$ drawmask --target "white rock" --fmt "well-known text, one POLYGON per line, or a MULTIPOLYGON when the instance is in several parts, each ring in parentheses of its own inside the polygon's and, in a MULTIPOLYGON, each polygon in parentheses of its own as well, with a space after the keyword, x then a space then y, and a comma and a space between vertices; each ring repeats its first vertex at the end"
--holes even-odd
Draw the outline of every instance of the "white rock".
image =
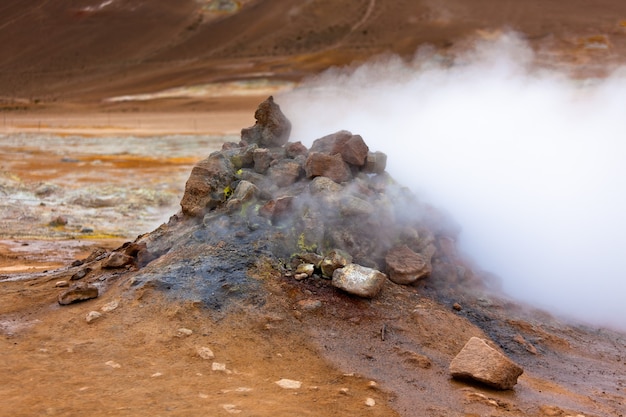
POLYGON ((104 364, 112 368, 121 368, 121 365, 119 363, 112 361, 108 361, 104 364))
POLYGON ((152 374, 151 377, 154 378, 162 376, 163 374, 159 372, 155 372, 157 373, 152 374))
POLYGON ((62 281, 58 281, 55 283, 55 287, 67 287, 69 286, 69 282, 64 280, 60 280, 62 281))
POLYGON ((382 288, 387 277, 380 271, 355 264, 349 264, 345 267, 336 269, 333 273, 332 280, 332 285, 349 293, 357 295, 362 297, 371 298, 378 294, 382 288))
POLYGON ((96 311, 91 311, 86 315, 86 319, 87 323, 90 323, 94 321, 102 316, 102 314, 96 311))
POLYGON ((114 300, 102 306, 101 309, 102 312, 109 312, 114 310, 118 308, 119 304, 120 303, 116 300, 114 300))
POLYGON ((375 400, 372 398, 368 398, 370 397, 366 398, 365 403, 366 406, 371 407, 375 406, 376 404, 375 400))
POLYGON ((213 359, 215 356, 213 352, 210 348, 206 347, 199 347, 197 350, 198 355, 202 358, 206 360, 213 359))
POLYGON ((212 364, 212 371, 217 371, 226 372, 226 364, 222 363, 214 362, 212 364))
POLYGON ((238 409, 236 405, 232 404, 223 404, 222 407, 224 410, 231 414, 237 414, 242 412, 242 410, 238 409))
POLYGON ((180 328, 178 329, 177 330, 177 335, 178 337, 189 336, 193 334, 193 331, 190 329, 184 328, 180 328))
POLYGON ((287 389, 297 389, 301 388, 302 383, 299 381, 288 379, 279 379, 281 380, 274 382, 282 388, 287 389))

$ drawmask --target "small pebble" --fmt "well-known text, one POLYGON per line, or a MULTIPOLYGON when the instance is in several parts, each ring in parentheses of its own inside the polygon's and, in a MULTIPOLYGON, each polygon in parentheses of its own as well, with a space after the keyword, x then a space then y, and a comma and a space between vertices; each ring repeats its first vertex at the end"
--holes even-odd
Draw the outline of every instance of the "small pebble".
POLYGON ((370 397, 366 398, 365 403, 366 406, 371 407, 375 406, 376 404, 375 400, 372 398, 368 398, 370 397))
POLYGON ((109 312, 114 310, 118 308, 119 304, 118 301, 114 300, 102 306, 101 309, 102 312, 109 312))
POLYGON ((226 372, 226 364, 222 363, 214 362, 212 364, 212 371, 217 371, 226 372))
POLYGON ((207 360, 209 359, 213 359, 215 356, 213 352, 210 348, 206 347, 201 347, 197 349, 197 352, 200 357, 207 360))
POLYGON ((162 376, 163 374, 159 372, 155 372, 157 373, 152 374, 151 377, 154 378, 162 376))
POLYGON ((102 314, 96 311, 90 311, 86 316, 86 322, 89 323, 90 323, 96 320, 102 316, 102 314))
POLYGON ((193 334, 193 332, 191 329, 183 328, 179 328, 177 331, 177 336, 180 337, 189 336, 193 334))
POLYGON ((453 305, 453 309, 456 311, 460 311, 462 310, 462 306, 458 303, 454 303, 453 305))
POLYGON ((68 281, 62 280, 63 281, 58 281, 55 283, 55 287, 68 287, 69 285, 68 281))
POLYGON ((121 366, 120 364, 113 361, 108 361, 104 364, 112 368, 121 368, 121 366))
POLYGON ((287 379, 279 379, 281 380, 274 382, 282 388, 287 389, 297 389, 301 388, 302 383, 299 381, 287 379))

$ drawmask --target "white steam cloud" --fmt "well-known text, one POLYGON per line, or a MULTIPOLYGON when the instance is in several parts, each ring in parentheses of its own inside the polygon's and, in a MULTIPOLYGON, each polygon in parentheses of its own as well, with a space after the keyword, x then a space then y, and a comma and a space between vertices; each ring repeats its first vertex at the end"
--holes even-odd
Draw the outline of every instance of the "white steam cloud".
POLYGON ((533 52, 525 43, 512 33, 478 45, 473 51, 451 63, 428 51, 419 53, 409 65, 398 58, 388 58, 349 70, 330 70, 277 100, 293 125, 292 138, 310 145, 315 138, 343 129, 362 135, 372 150, 380 150, 388 154, 388 172, 401 183, 411 187, 422 199, 447 211, 461 225, 460 247, 483 269, 501 277, 504 291, 513 297, 586 322, 626 329, 626 77, 617 74, 602 80, 574 80, 556 72, 533 68, 533 52))

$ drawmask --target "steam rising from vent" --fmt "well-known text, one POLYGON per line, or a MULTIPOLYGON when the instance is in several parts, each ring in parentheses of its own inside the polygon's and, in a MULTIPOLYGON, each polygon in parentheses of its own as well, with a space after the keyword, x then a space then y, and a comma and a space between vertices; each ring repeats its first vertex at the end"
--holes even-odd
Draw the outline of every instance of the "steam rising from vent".
POLYGON ((462 228, 460 247, 482 268, 501 277, 503 290, 511 296, 584 321, 626 328, 626 304, 623 299, 626 289, 626 77, 618 74, 603 80, 573 80, 561 73, 533 68, 533 52, 516 36, 508 33, 497 40, 478 44, 474 50, 450 62, 430 51, 420 51, 410 65, 397 58, 387 58, 350 70, 331 70, 278 98, 293 126, 291 140, 301 140, 309 146, 314 139, 344 128, 362 136, 372 147, 388 154, 388 172, 401 183, 410 186, 421 198, 449 212, 462 228))

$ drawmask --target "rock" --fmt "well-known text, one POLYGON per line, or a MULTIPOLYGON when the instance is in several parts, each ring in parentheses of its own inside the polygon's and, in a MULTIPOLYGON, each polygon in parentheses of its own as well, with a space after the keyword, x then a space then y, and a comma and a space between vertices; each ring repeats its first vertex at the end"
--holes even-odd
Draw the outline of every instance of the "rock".
POLYGON ((473 336, 466 344, 460 352, 452 361, 449 368, 450 373, 454 378, 461 379, 472 379, 490 386, 497 389, 503 390, 512 389, 517 382, 518 377, 523 373, 523 369, 499 352, 491 347, 482 339, 473 336))
POLYGON ((313 179, 309 184, 309 190, 312 195, 323 194, 337 194, 342 191, 344 187, 331 179, 327 177, 322 176, 318 176, 313 179))
POLYGON ((315 267, 315 265, 313 264, 308 263, 304 263, 297 266, 295 273, 298 274, 304 273, 305 274, 309 277, 313 275, 315 267))
POLYGON ((182 337, 189 336, 193 334, 193 332, 191 329, 183 328, 179 328, 177 331, 177 335, 178 337, 182 337))
POLYGON ((206 347, 199 347, 197 350, 197 354, 203 359, 207 360, 212 359, 215 357, 213 352, 210 348, 206 347))
POLYGON ((194 166, 188 179, 185 186, 185 192, 181 201, 181 207, 184 214, 193 217, 201 217, 206 211, 216 207, 226 199, 231 182, 235 179, 235 171, 233 163, 222 153, 216 152, 211 155, 194 166))
POLYGON ((298 142, 292 143, 287 143, 285 146, 286 156, 289 158, 295 158, 299 156, 304 156, 306 157, 308 153, 308 149, 299 141, 298 142))
POLYGON ((271 163, 273 159, 272 155, 269 149, 265 148, 259 148, 254 150, 253 154, 254 166, 254 171, 260 174, 265 174, 271 163))
POLYGON ((262 147, 267 147, 282 146, 287 143, 291 130, 291 122, 287 119, 278 106, 274 101, 272 95, 258 106, 255 114, 256 122, 254 126, 247 128, 241 130, 241 139, 250 144, 255 143, 262 147))
POLYGON ((96 298, 98 297, 98 288, 93 285, 85 283, 77 283, 67 290, 58 295, 58 303, 61 305, 66 305, 78 302, 96 298))
POLYGON ((79 280, 83 278, 89 274, 92 270, 90 267, 87 267, 80 270, 71 276, 70 280, 79 280))
POLYGON ((90 311, 86 316, 86 322, 89 323, 90 323, 96 320, 102 316, 102 315, 100 312, 96 311, 90 311))
POLYGON ((259 215, 268 219, 273 223, 277 223, 282 219, 289 216, 292 204, 293 198, 294 197, 288 196, 277 198, 269 201, 259 209, 259 215))
POLYGON ((534 345, 526 340, 521 334, 516 334, 513 339, 513 340, 521 345, 530 353, 534 355, 538 355, 538 352, 534 345))
POLYGON ((376 405, 376 401, 372 398, 368 397, 365 401, 365 405, 369 407, 374 407, 376 405))
POLYGON ((541 414, 550 417, 557 417, 564 416, 565 414, 564 410, 556 406, 547 405, 543 405, 539 407, 541 414))
POLYGON ((211 367, 212 371, 221 372, 227 372, 226 364, 223 363, 213 362, 211 367))
POLYGON ((412 283, 423 277, 428 276, 432 271, 432 267, 430 261, 420 254, 414 252, 407 245, 401 245, 393 248, 388 252, 385 258, 389 279, 396 284, 407 285, 412 283))
POLYGON ((381 174, 385 171, 386 167, 387 159, 387 155, 381 152, 369 152, 366 159, 365 164, 362 168, 362 172, 366 173, 381 174))
POLYGON ((257 186, 252 183, 248 181, 243 180, 238 183, 232 196, 232 197, 237 199, 243 202, 247 202, 253 199, 259 194, 259 190, 257 186))
POLYGON ((135 262, 135 260, 133 257, 120 252, 112 252, 109 256, 102 264, 102 268, 109 269, 113 269, 122 268, 135 262))
POLYGON ((121 365, 118 363, 114 361, 108 361, 104 364, 112 368, 117 369, 121 368, 121 365))
POLYGON ((360 135, 354 135, 348 131, 343 130, 318 139, 314 141, 309 152, 317 152, 332 155, 337 154, 341 155, 342 160, 349 164, 356 166, 360 166, 364 165, 368 155, 369 149, 360 135))
POLYGON ((320 269, 324 277, 331 278, 333 274, 336 269, 344 267, 352 262, 352 257, 346 252, 339 249, 334 249, 329 251, 320 263, 320 269))
POLYGON ((378 270, 354 264, 348 264, 346 267, 337 269, 333 272, 332 281, 332 285, 349 293, 363 297, 371 298, 377 295, 382 288, 386 279, 386 275, 378 270))
POLYGON ((267 172, 267 176, 271 182, 279 187, 286 187, 296 182, 300 178, 302 171, 301 164, 293 160, 286 159, 278 162, 270 167, 267 172))
POLYGON ((453 306, 452 306, 455 311, 460 311, 462 310, 462 306, 458 303, 454 303, 453 306))
POLYGON ((355 196, 349 195, 345 195, 340 200, 340 213, 344 216, 359 216, 366 217, 371 215, 377 210, 372 204, 365 200, 361 198, 355 196))
POLYGON ((302 383, 299 381, 288 379, 279 379, 281 380, 274 382, 282 388, 287 389, 297 389, 301 388, 302 383))
POLYGON ((49 226, 54 227, 59 227, 67 225, 68 221, 66 217, 62 216, 58 216, 49 222, 49 226))
POLYGON ((102 306, 100 310, 103 312, 110 312, 118 308, 119 304, 119 302, 115 300, 112 301, 102 306))
POLYGON ((315 152, 311 152, 307 158, 304 167, 307 178, 310 178, 320 176, 325 176, 338 183, 346 182, 352 179, 352 173, 347 163, 343 160, 341 156, 337 154, 331 155, 315 152))
POLYGON ((58 281, 55 283, 55 287, 67 287, 69 286, 69 282, 64 280, 60 280, 62 281, 58 281))

